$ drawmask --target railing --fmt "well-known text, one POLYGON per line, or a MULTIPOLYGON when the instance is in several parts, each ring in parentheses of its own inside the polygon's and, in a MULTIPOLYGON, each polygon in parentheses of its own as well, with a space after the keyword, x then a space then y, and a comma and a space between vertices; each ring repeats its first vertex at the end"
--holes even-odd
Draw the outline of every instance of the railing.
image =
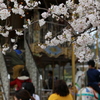
POLYGON ((1 82, 2 86, 1 89, 2 87, 3 96, 3 100, 9 100, 9 91, 10 93, 9 88, 10 88, 9 83, 8 75, 6 66, 5 61, 3 55, 1 51, 1 46, 0 48, 0 70, 1 82))

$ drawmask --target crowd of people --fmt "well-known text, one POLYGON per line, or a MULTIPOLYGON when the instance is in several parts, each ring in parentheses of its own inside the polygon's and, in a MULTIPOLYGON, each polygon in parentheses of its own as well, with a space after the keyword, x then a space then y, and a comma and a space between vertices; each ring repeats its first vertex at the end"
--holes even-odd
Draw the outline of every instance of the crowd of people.
POLYGON ((35 87, 32 82, 29 76, 29 74, 27 70, 22 70, 21 75, 19 76, 14 80, 10 82, 10 85, 11 87, 16 86, 15 88, 14 99, 15 100, 40 100, 40 97, 36 94, 35 93, 35 87))
MULTIPOLYGON (((13 80, 13 81, 10 82, 10 85, 11 87, 16 85, 15 91, 16 91, 14 95, 14 100, 40 100, 40 97, 36 94, 35 93, 35 87, 32 82, 29 76, 29 74, 27 70, 25 70, 24 65, 24 59, 23 54, 21 50, 17 49, 17 46, 16 49, 11 52, 12 53, 7 52, 7 55, 11 55, 12 57, 13 74, 12 76, 13 80)), ((60 80, 56 78, 56 80, 53 79, 53 73, 54 72, 50 71, 48 73, 48 80, 47 84, 49 84, 44 87, 46 89, 52 89, 53 91, 53 92, 48 98, 48 100, 73 100, 71 93, 69 92, 69 88, 67 86, 66 82, 64 80, 60 80)), ((85 75, 87 83, 86 85, 91 87, 100 94, 100 89, 99 85, 100 79, 100 71, 95 68, 95 64, 94 60, 89 60, 91 61, 87 61, 89 62, 87 63, 89 67, 87 71, 86 72, 86 77, 85 75)))
MULTIPOLYGON (((14 100, 40 100, 40 97, 36 94, 35 93, 35 87, 31 81, 30 76, 29 78, 29 74, 27 70, 23 70, 21 74, 21 76, 19 76, 14 80, 10 82, 10 85, 11 87, 16 85, 14 96, 14 100)), ((69 87, 68 89, 66 82, 63 80, 59 80, 55 81, 53 92, 48 98, 48 100, 73 100, 73 99, 69 91, 69 87)), ((49 84, 51 88, 49 89, 52 89, 52 73, 51 71, 47 72, 50 74, 48 80, 49 84)))
MULTIPOLYGON (((56 86, 55 84, 53 92, 48 98, 48 100, 73 100, 73 99, 65 82, 66 81, 61 80, 57 80, 56 82, 56 86)), ((34 93, 35 91, 35 89, 32 83, 29 83, 27 82, 22 85, 22 89, 18 90, 14 93, 14 100, 40 100, 40 99, 38 95, 34 93)))
MULTIPOLYGON (((14 95, 14 100, 40 100, 40 97, 36 94, 35 93, 35 87, 31 81, 30 76, 29 78, 29 73, 25 70, 23 70, 21 74, 21 76, 19 76, 14 80, 10 82, 10 86, 18 85, 17 86, 15 90, 16 90, 16 91, 14 95)), ((52 71, 49 71, 48 74, 48 88, 46 89, 53 89, 53 90, 52 94, 48 97, 48 100, 73 100, 71 93, 70 94, 69 89, 65 81, 63 80, 61 80, 57 79, 53 85, 53 75, 52 71)), ((95 64, 94 60, 89 60, 91 61, 87 61, 89 62, 87 63, 89 67, 87 71, 86 72, 87 84, 85 85, 90 86, 96 91, 100 94, 100 89, 99 85, 100 79, 100 72, 95 68, 95 64)))

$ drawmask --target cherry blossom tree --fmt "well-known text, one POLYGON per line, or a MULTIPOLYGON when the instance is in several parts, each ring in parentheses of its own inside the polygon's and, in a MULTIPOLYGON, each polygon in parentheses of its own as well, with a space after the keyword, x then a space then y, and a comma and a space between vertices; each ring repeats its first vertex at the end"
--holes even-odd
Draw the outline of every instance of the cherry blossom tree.
MULTIPOLYGON (((45 38, 45 43, 43 44, 40 43, 39 46, 43 49, 44 49, 48 46, 53 46, 57 45, 62 44, 65 42, 74 43, 74 49, 76 57, 79 59, 79 62, 85 62, 91 59, 94 55, 89 46, 93 44, 95 40, 94 39, 91 35, 90 33, 94 31, 98 31, 96 32, 100 33, 100 1, 98 0, 79 0, 79 3, 77 4, 73 3, 73 1, 69 0, 67 0, 65 4, 63 3, 62 3, 58 5, 51 5, 50 9, 49 7, 48 9, 39 7, 39 6, 41 3, 40 1, 26 0, 24 0, 25 4, 25 5, 20 4, 16 1, 18 0, 12 0, 8 1, 13 3, 13 7, 11 8, 8 7, 6 3, 5 4, 3 0, 0 0, 0 18, 1 20, 5 20, 12 15, 11 14, 11 13, 18 14, 23 17, 27 16, 25 14, 25 10, 41 9, 45 11, 41 14, 42 17, 43 18, 38 20, 40 27, 41 27, 46 23, 46 19, 49 17, 52 17, 52 19, 56 19, 56 21, 60 21, 60 20, 64 21, 66 26, 62 29, 58 35, 54 35, 53 32, 48 31, 46 35, 44 36, 45 38), (72 39, 73 38, 75 39, 72 39)), ((5 37, 8 37, 9 35, 9 31, 13 29, 12 26, 4 25, 6 26, 0 26, 0 34, 5 37)), ((23 24, 23 30, 17 30, 15 30, 15 31, 18 36, 23 35, 23 31, 25 29, 27 29, 32 23, 32 22, 29 18, 24 26, 23 24)), ((3 52, 4 54, 6 50, 10 48, 3 48, 3 52)), ((17 40, 11 39, 11 42, 15 42, 17 40)), ((14 49, 16 49, 15 47, 14 49)))

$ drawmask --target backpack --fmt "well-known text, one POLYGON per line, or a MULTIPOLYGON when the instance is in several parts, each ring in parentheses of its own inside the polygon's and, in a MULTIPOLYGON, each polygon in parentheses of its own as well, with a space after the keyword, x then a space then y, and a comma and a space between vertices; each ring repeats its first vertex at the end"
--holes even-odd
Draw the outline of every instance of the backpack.
POLYGON ((22 85, 22 89, 24 89, 28 91, 29 92, 31 96, 35 93, 35 88, 32 82, 23 82, 22 85))

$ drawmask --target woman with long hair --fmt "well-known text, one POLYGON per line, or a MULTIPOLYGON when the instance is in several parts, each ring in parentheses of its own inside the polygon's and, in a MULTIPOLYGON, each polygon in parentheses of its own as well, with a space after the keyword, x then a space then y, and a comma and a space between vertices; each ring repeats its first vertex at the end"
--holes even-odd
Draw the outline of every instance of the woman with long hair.
POLYGON ((73 100, 73 99, 66 84, 65 81, 61 80, 57 80, 54 86, 53 95, 52 93, 48 99, 49 100, 73 100))
POLYGON ((22 89, 17 91, 16 91, 14 95, 14 100, 35 100, 30 94, 27 90, 22 89))

